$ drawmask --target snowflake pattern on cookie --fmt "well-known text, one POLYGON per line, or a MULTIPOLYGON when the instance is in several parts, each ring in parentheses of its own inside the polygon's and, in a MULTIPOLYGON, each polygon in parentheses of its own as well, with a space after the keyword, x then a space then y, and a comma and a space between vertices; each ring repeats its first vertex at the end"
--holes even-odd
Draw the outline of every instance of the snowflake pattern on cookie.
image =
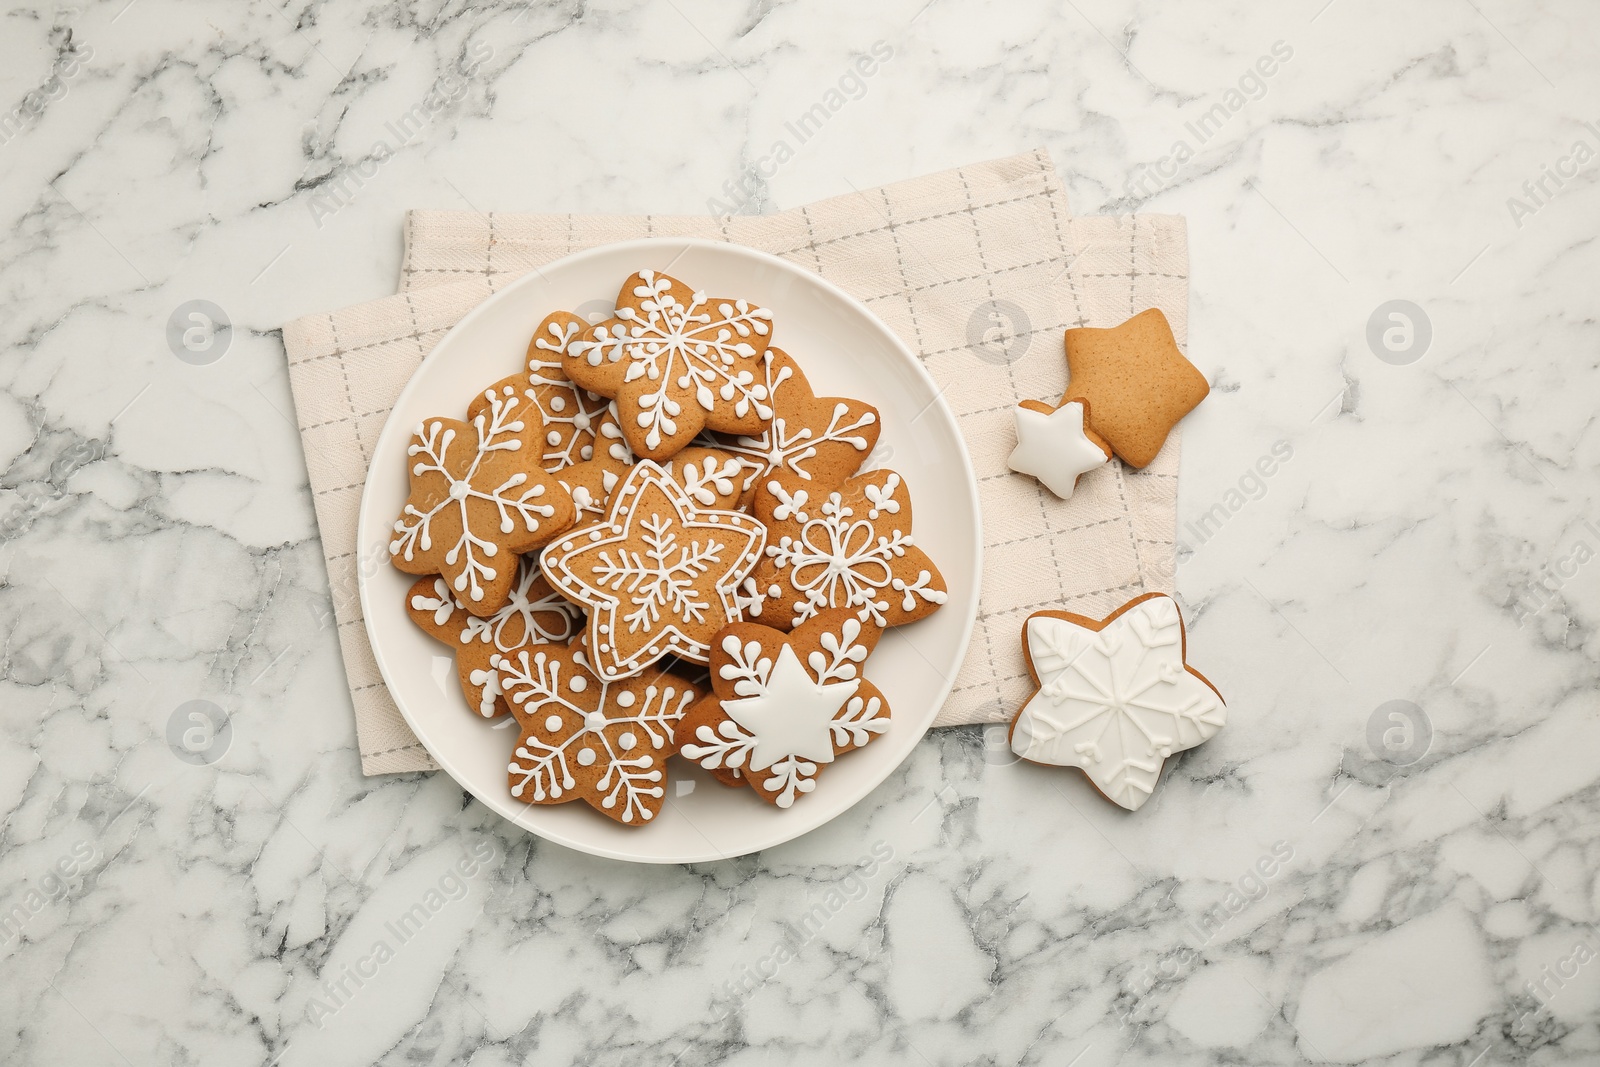
POLYGON ((641 826, 655 817, 665 800, 666 758, 678 750, 677 724, 700 693, 695 686, 664 670, 621 680, 605 680, 594 673, 578 640, 564 646, 549 646, 497 656, 493 662, 521 731, 508 766, 511 795, 532 804, 555 804, 580 799, 623 825, 641 826))
POLYGON ((670 653, 700 664, 707 662, 715 633, 740 617, 734 591, 758 560, 767 533, 762 523, 742 513, 700 507, 659 464, 641 460, 612 494, 604 521, 571 531, 544 551, 540 564, 555 589, 591 610, 586 638, 593 662, 604 677, 633 675, 670 653))
MULTIPOLYGON (((581 318, 570 312, 558 311, 546 316, 530 341, 524 370, 495 383, 487 392, 518 396, 526 406, 521 435, 529 448, 539 451, 541 466, 552 474, 599 459, 611 459, 617 468, 633 462, 617 422, 615 405, 610 399, 575 385, 564 373, 562 361, 571 342, 587 327, 581 318)), ((486 401, 481 395, 468 410, 469 420, 483 410, 486 401)))
POLYGON ((711 664, 713 694, 693 707, 682 722, 683 754, 727 784, 748 783, 762 799, 784 809, 815 788, 817 775, 840 754, 862 746, 888 731, 890 711, 880 691, 862 676, 862 665, 882 634, 882 628, 844 609, 821 613, 790 634, 748 622, 732 625, 720 633, 711 664))
POLYGON ((622 431, 633 452, 643 458, 663 460, 681 449, 703 429, 744 434, 760 432, 773 416, 761 367, 772 330, 771 313, 746 301, 711 298, 668 276, 647 270, 631 276, 621 288, 615 317, 589 328, 581 339, 570 342, 562 364, 568 377, 578 385, 618 400, 622 431))
POLYGON ((1145 594, 1101 621, 1059 611, 1036 612, 1024 624, 1024 645, 1031 673, 1040 688, 1019 712, 1011 729, 1011 746, 1016 755, 1034 762, 1081 768, 1104 795, 1127 810, 1137 810, 1151 796, 1167 757, 1206 742, 1226 724, 1226 709, 1218 691, 1186 662, 1185 633, 1176 603, 1166 594, 1145 594))
POLYGON ((828 491, 852 476, 873 450, 882 428, 879 413, 871 405, 849 398, 816 396, 796 361, 782 349, 769 348, 764 369, 765 385, 773 412, 771 424, 759 434, 716 438, 716 445, 738 456, 746 469, 742 504, 749 505, 758 484, 773 473, 790 473, 808 482, 813 494, 828 491))
POLYGON ((903 625, 926 616, 948 600, 944 579, 924 551, 913 543, 910 495, 900 474, 888 469, 857 475, 835 491, 816 494, 796 477, 774 478, 759 487, 751 511, 770 526, 765 557, 741 589, 739 604, 746 615, 788 630, 829 608, 853 608, 860 619, 881 626, 903 625))
POLYGON ((487 719, 506 713, 498 677, 490 662, 494 656, 546 644, 564 644, 579 632, 583 617, 581 610, 551 588, 539 569, 536 557, 524 555, 519 562, 517 578, 505 606, 488 618, 469 613, 441 577, 421 578, 406 595, 408 614, 421 629, 451 648, 455 655, 459 683, 470 708, 487 719))
POLYGON ((488 390, 483 396, 483 407, 469 423, 447 418, 430 418, 417 425, 408 446, 410 493, 389 545, 392 563, 405 573, 442 575, 470 612, 490 616, 503 605, 515 578, 515 554, 538 548, 567 528, 576 516, 569 493, 538 466, 537 459, 522 443, 524 404, 520 397, 488 390))

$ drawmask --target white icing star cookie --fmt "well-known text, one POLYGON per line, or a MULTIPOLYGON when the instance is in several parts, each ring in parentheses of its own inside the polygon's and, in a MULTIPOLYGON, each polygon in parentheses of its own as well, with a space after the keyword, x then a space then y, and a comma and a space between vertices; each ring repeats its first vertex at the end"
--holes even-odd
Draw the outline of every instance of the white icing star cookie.
POLYGON ((1025 401, 1014 409, 1018 444, 1007 461, 1011 470, 1035 477, 1054 494, 1064 500, 1070 498, 1081 475, 1106 463, 1110 457, 1110 451, 1084 427, 1085 409, 1082 401, 1069 402, 1053 410, 1039 401, 1025 401))
POLYGON ((1011 729, 1011 747, 1019 757, 1043 764, 1080 767, 1104 795, 1127 810, 1137 810, 1151 795, 1167 757, 1199 745, 1216 734, 1226 722, 1226 707, 1214 686, 1185 662, 1185 633, 1177 605, 1168 595, 1153 593, 1136 598, 1101 621, 1056 610, 1031 615, 1024 625, 1024 650, 1039 689, 1016 716, 1011 729))
POLYGON ((750 785, 762 799, 784 809, 815 788, 816 775, 839 755, 869 742, 889 729, 889 709, 880 691, 861 675, 862 665, 881 636, 883 627, 858 619, 854 610, 827 610, 788 634, 766 626, 739 622, 719 632, 710 663, 713 694, 691 708, 681 723, 682 753, 728 785, 750 785))

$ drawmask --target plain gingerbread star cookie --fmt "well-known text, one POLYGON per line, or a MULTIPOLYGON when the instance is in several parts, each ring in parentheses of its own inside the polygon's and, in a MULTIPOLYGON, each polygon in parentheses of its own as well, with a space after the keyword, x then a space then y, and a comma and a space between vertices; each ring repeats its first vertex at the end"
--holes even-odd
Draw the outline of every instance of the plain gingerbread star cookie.
POLYGON ((493 664, 521 730, 508 769, 511 796, 531 804, 558 804, 580 799, 622 825, 639 826, 653 820, 664 802, 667 758, 679 749, 679 721, 701 694, 696 686, 665 670, 618 680, 605 680, 593 672, 579 640, 566 645, 550 645, 496 657, 493 664))
POLYGON ((751 623, 737 623, 720 632, 710 665, 713 694, 692 707, 681 722, 682 754, 727 784, 748 784, 762 799, 783 809, 814 790, 817 776, 840 755, 866 744, 888 731, 890 712, 881 692, 861 675, 863 664, 883 633, 881 625, 861 622, 851 610, 823 612, 789 634, 751 623))
POLYGON ((1071 328, 1065 331, 1064 343, 1069 372, 1068 387, 1061 403, 1088 400, 1091 429, 1106 441, 1117 456, 1131 467, 1143 468, 1153 461, 1173 427, 1208 395, 1209 386, 1201 372, 1182 355, 1164 313, 1152 307, 1111 329, 1071 328))
POLYGON ((515 580, 519 554, 539 548, 570 526, 576 515, 570 494, 540 466, 539 458, 522 437, 530 410, 523 397, 490 389, 483 394, 484 406, 470 422, 444 418, 427 418, 415 427, 408 448, 410 494, 394 526, 389 548, 392 564, 405 573, 443 576, 466 609, 479 616, 492 615, 504 605, 515 580))
POLYGON ((562 365, 572 382, 617 401, 621 429, 632 451, 643 459, 664 460, 681 449, 703 430, 750 435, 762 431, 772 418, 762 366, 772 332, 772 313, 747 301, 709 297, 666 275, 647 270, 628 277, 618 298, 615 317, 595 325, 569 344, 562 365))
POLYGON ((547 548, 540 559, 543 570, 555 589, 590 609, 586 643, 598 673, 609 678, 635 674, 669 654, 703 664, 708 661, 713 636, 727 624, 740 618, 736 589, 755 564, 767 537, 763 524, 743 513, 703 507, 659 464, 642 460, 613 491, 603 521, 573 530, 547 548))
POLYGON ((1012 725, 1010 740, 1013 753, 1032 762, 1081 768, 1102 793, 1123 808, 1136 811, 1151 796, 1167 757, 1199 745, 1216 734, 1226 723, 1226 708, 1216 687, 1186 663, 1186 638, 1177 604, 1166 594, 1153 593, 1138 597, 1100 621, 1061 611, 1035 612, 1024 624, 1023 641, 1030 672, 1039 688, 1019 712, 1012 725))

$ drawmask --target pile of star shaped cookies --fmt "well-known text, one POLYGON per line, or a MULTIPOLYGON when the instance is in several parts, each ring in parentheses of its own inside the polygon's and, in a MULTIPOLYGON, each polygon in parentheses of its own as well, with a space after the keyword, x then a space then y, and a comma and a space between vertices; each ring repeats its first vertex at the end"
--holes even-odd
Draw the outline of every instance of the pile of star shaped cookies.
POLYGON ((405 596, 408 614, 419 627, 454 651, 460 687, 471 710, 487 719, 515 717, 507 780, 513 796, 532 805, 583 801, 625 826, 650 823, 665 803, 669 756, 678 755, 781 809, 812 791, 827 763, 887 732, 890 712, 883 694, 863 676, 865 662, 886 628, 920 620, 947 600, 938 569, 913 539, 911 499, 903 476, 889 469, 861 470, 882 431, 878 410, 861 400, 816 396, 793 356, 773 345, 774 315, 745 300, 710 297, 665 274, 645 270, 624 281, 612 317, 594 324, 563 310, 546 316, 530 341, 523 369, 481 390, 461 418, 429 417, 414 428, 407 450, 410 493, 389 542, 392 564, 418 579, 405 596))

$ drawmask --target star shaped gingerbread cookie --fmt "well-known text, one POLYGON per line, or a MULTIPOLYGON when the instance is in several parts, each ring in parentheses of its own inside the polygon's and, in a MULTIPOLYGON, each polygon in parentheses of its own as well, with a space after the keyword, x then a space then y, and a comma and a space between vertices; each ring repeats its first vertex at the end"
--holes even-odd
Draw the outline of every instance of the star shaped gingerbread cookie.
POLYGON ((884 631, 880 625, 862 621, 850 610, 831 610, 818 615, 789 634, 759 624, 737 623, 720 632, 710 661, 712 694, 691 708, 681 724, 682 754, 730 785, 749 784, 762 799, 783 809, 815 789, 817 775, 841 754, 865 745, 888 730, 890 712, 881 692, 862 676, 862 666, 884 631))
POLYGON ((718 446, 737 456, 746 467, 742 505, 748 506, 760 481, 772 473, 792 474, 807 482, 814 493, 829 491, 853 475, 872 452, 882 430, 878 409, 861 401, 840 397, 817 397, 797 362, 786 351, 769 347, 764 370, 765 387, 773 413, 771 424, 758 434, 718 437, 718 446))
POLYGON ((497 657, 492 661, 520 730, 508 771, 512 796, 531 804, 557 804, 579 799, 623 825, 640 826, 654 819, 664 802, 667 758, 679 749, 679 722, 701 692, 696 686, 667 671, 654 671, 620 680, 603 679, 593 671, 579 640, 566 645, 549 645, 497 657))
POLYGON ((545 549, 540 566, 556 590, 590 609, 586 646, 597 672, 607 679, 635 674, 670 653, 701 664, 708 662, 713 636, 727 624, 741 618, 735 590, 756 563, 767 536, 764 524, 744 513, 701 507, 674 477, 653 461, 640 461, 612 493, 603 521, 573 530, 545 549))
POLYGON ((1080 401, 1069 402, 1053 410, 1041 401, 1026 400, 1014 410, 1018 443, 1008 459, 1010 469, 1036 478, 1055 495, 1069 500, 1081 475, 1106 463, 1112 452, 1084 423, 1085 405, 1080 401))
POLYGON ((1066 330, 1064 341, 1069 373, 1068 386, 1061 403, 1088 400, 1090 426, 1129 467, 1143 468, 1153 461, 1174 426, 1207 396, 1210 388, 1203 375, 1181 352, 1166 318, 1158 308, 1150 308, 1109 329, 1075 328, 1066 330))
POLYGON ((772 332, 772 313, 742 299, 712 298, 667 275, 645 270, 628 277, 618 298, 615 317, 594 326, 568 345, 562 365, 572 382, 617 401, 621 429, 632 451, 641 458, 663 460, 680 450, 704 429, 737 434, 759 433, 772 419, 762 365, 772 332))
POLYGON ((1166 759, 1212 738, 1226 723, 1226 708, 1215 686, 1186 663, 1186 637, 1177 604, 1166 594, 1150 593, 1132 600, 1101 621, 1061 611, 1036 612, 1024 623, 1024 650, 1032 676, 1039 687, 1012 722, 1010 741, 1015 755, 1034 762, 1081 768, 1104 795, 1127 810, 1138 810, 1152 794, 1166 759))
POLYGON ((539 458, 522 437, 530 410, 521 396, 491 389, 483 395, 484 407, 468 422, 445 418, 430 418, 417 425, 408 446, 410 493, 388 545, 392 564, 403 572, 420 575, 441 574, 470 613, 491 616, 503 606, 515 580, 518 554, 539 548, 571 525, 576 515, 570 494, 540 466, 539 458))

